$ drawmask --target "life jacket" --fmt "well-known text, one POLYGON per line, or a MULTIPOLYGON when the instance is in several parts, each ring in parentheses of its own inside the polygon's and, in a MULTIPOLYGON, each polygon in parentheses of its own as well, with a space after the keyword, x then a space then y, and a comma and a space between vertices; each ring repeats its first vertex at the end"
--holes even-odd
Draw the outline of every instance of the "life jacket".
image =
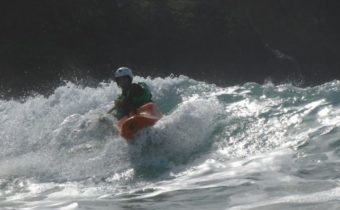
POLYGON ((131 96, 133 97, 127 99, 126 97, 129 97, 129 93, 128 91, 125 95, 121 94, 115 101, 116 104, 119 104, 116 109, 115 118, 119 119, 123 117, 131 112, 147 103, 151 102, 152 100, 152 95, 149 87, 143 82, 138 82, 140 83, 136 83, 143 89, 143 93, 139 96, 131 96))

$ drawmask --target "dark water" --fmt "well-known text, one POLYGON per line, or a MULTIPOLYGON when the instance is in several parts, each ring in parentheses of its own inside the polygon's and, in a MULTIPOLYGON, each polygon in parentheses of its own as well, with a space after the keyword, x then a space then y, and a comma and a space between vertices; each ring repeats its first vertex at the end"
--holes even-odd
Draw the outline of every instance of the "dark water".
POLYGON ((339 173, 340 169, 339 158, 339 102, 340 84, 338 80, 314 87, 300 88, 290 84, 274 85, 270 83, 262 85, 251 83, 223 88, 214 84, 196 81, 184 76, 179 77, 149 78, 136 77, 136 81, 143 81, 150 85, 155 101, 166 115, 153 127, 142 132, 137 138, 137 144, 129 145, 111 128, 115 120, 109 116, 105 123, 98 121, 98 117, 108 109, 119 92, 115 82, 103 83, 97 88, 80 87, 71 83, 58 87, 49 97, 33 96, 22 102, 7 100, 0 100, 0 209, 262 209, 338 209, 340 205, 339 173))

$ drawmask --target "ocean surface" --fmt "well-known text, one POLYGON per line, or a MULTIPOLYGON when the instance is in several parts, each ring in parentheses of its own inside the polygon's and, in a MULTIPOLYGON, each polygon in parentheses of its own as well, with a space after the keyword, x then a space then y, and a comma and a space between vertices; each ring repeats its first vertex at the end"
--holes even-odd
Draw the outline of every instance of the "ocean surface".
POLYGON ((340 209, 340 81, 333 81, 314 87, 300 88, 290 84, 275 85, 269 82, 263 85, 252 83, 228 87, 220 87, 214 84, 194 80, 185 76, 160 78, 148 78, 136 77, 135 81, 143 81, 149 85, 153 93, 153 98, 165 115, 154 127, 146 129, 137 135, 135 144, 129 145, 112 129, 116 119, 104 114, 112 105, 120 91, 114 82, 102 83, 96 88, 84 87, 67 82, 59 87, 49 96, 34 95, 22 100, 0 100, 0 209, 59 209, 63 210, 82 209, 86 210, 117 209, 178 209, 279 210, 283 209, 316 210, 322 209, 333 210, 340 209), (105 121, 97 120, 104 115, 105 121))

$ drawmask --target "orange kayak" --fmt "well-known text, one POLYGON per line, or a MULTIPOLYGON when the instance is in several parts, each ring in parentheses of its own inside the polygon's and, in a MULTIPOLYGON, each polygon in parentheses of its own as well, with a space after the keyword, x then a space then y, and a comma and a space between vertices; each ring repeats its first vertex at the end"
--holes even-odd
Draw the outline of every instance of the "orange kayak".
POLYGON ((137 109, 136 112, 133 112, 119 120, 116 125, 117 129, 122 137, 125 138, 128 143, 133 143, 133 137, 141 130, 147 127, 153 126, 162 116, 162 114, 159 109, 155 103, 150 102, 137 109))

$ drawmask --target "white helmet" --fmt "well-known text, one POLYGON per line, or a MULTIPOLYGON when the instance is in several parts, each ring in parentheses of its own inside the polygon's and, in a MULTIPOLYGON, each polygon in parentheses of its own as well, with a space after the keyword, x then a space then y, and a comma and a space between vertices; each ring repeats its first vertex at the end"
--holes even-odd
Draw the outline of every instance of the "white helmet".
POLYGON ((127 67, 121 67, 117 69, 115 73, 115 78, 126 76, 129 76, 132 80, 133 78, 133 74, 131 69, 127 67))

